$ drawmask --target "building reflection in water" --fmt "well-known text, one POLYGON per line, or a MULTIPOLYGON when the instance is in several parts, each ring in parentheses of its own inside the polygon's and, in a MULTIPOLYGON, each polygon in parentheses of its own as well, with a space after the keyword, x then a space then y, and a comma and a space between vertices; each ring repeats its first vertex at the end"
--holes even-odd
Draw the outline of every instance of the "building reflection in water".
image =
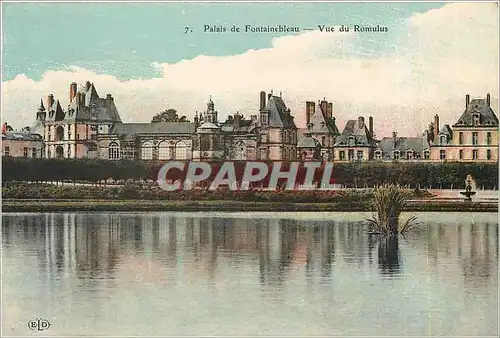
MULTIPOLYGON (((219 272, 219 268, 251 266, 257 281, 265 285, 282 285, 292 273, 303 275, 308 283, 325 282, 331 280, 335 267, 346 266, 356 269, 371 265, 377 249, 378 271, 384 276, 393 277, 401 273, 401 257, 399 246, 404 245, 396 239, 377 240, 365 233, 361 222, 323 221, 270 218, 263 219, 204 217, 181 217, 174 214, 94 214, 53 213, 16 216, 2 216, 3 244, 25 246, 37 253, 42 271, 49 276, 62 277, 72 275, 82 279, 114 279, 118 266, 134 263, 138 274, 182 273, 214 279, 219 272), (343 264, 335 264, 338 259, 343 264)), ((498 224, 483 223, 479 225, 469 224, 429 226, 423 234, 409 240, 414 245, 424 247, 426 255, 431 259, 420 264, 426 264, 426 268, 438 269, 442 258, 458 257, 466 285, 486 283, 495 276, 498 259, 498 224)))

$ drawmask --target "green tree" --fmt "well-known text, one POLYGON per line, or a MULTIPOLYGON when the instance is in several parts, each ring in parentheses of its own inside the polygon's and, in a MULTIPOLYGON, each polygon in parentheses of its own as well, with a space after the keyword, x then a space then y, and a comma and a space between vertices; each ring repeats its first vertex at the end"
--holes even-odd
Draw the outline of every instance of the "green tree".
POLYGON ((154 116, 151 122, 153 123, 162 122, 189 122, 189 121, 186 116, 182 115, 184 116, 179 117, 177 111, 174 109, 167 109, 163 111, 154 116))

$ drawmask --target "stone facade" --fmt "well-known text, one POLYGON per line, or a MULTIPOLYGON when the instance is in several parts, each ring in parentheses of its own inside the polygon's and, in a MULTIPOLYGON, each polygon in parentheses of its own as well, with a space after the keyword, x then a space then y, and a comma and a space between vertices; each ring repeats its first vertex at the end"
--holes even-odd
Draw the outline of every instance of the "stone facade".
POLYGON ((421 137, 398 137, 395 131, 392 138, 384 138, 377 142, 377 147, 374 154, 375 160, 398 161, 429 161, 436 162, 447 161, 470 162, 498 162, 498 119, 491 107, 490 94, 486 94, 486 99, 476 99, 470 100, 470 96, 466 94, 466 101, 465 110, 453 126, 446 124, 440 126, 439 115, 435 115, 431 128, 423 133, 421 137))
POLYGON ((341 134, 338 130, 333 112, 333 104, 325 99, 315 102, 307 101, 305 105, 306 129, 297 129, 293 116, 281 96, 260 92, 258 110, 248 119, 238 112, 229 116, 226 121, 221 122, 212 97, 208 100, 206 110, 195 115, 193 122, 123 123, 110 93, 104 98, 99 97, 94 84, 87 81, 80 89, 75 82, 70 84, 69 103, 65 111, 51 93, 45 103, 41 101, 31 133, 41 135, 42 141, 29 139, 37 146, 17 146, 16 140, 4 138, 3 152, 13 156, 24 156, 24 148, 37 148, 41 156, 51 158, 98 158, 112 160, 186 160, 209 161, 213 160, 328 161, 340 162, 353 161, 465 161, 498 162, 498 119, 491 107, 489 93, 485 99, 471 99, 467 94, 465 111, 453 126, 439 124, 439 115, 435 116, 432 129, 423 133, 421 137, 399 137, 395 131, 392 136, 377 140, 374 136, 372 116, 366 124, 364 116, 347 122, 341 134))
POLYGON ((33 158, 39 158, 43 157, 44 149, 44 145, 42 135, 26 132, 10 132, 2 131, 2 156, 22 157, 33 158))

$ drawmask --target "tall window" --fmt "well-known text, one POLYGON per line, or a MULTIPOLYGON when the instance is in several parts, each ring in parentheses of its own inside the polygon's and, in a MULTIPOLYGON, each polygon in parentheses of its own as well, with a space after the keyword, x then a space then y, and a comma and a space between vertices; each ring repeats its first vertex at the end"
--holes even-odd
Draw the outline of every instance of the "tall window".
POLYGON ((325 147, 326 145, 326 138, 324 135, 322 138, 322 146, 325 147))
POLYGON ((23 155, 24 157, 28 157, 28 149, 29 148, 25 147, 23 149, 23 155))
POLYGON ((430 158, 430 153, 427 149, 425 152, 424 150, 424 158, 425 160, 429 160, 430 158))
POLYGON ((9 146, 5 146, 4 151, 4 155, 6 156, 10 156, 10 148, 9 146))
POLYGON ((459 159, 463 159, 463 150, 459 150, 459 159))
POLYGON ((473 150, 473 160, 477 160, 478 158, 478 150, 473 150))
POLYGON ((486 141, 487 145, 491 145, 491 140, 492 142, 491 137, 491 132, 487 132, 487 134, 486 141))
POLYGON ((441 160, 445 160, 446 158, 446 151, 444 150, 440 150, 440 158, 441 160))
POLYGON ((151 141, 147 141, 143 143, 141 147, 141 159, 146 160, 152 160, 153 158, 153 144, 151 141))
POLYGON ((490 160, 491 160, 492 154, 491 155, 491 151, 489 148, 487 151, 487 159, 490 160))
POLYGON ((171 153, 169 145, 167 142, 168 141, 164 141, 160 143, 158 147, 158 159, 161 160, 166 160, 171 159, 171 153))
POLYGON ((344 161, 345 159, 345 151, 339 151, 339 159, 340 161, 344 161))
POLYGON ((363 151, 359 150, 357 152, 357 160, 362 161, 363 159, 363 151))
POLYGON ((472 135, 472 144, 474 145, 478 145, 478 132, 473 132, 472 135))
POLYGON ((354 150, 350 149, 349 151, 348 149, 348 157, 349 161, 353 161, 354 159, 354 150))
POLYGON ((120 151, 119 146, 118 144, 113 142, 109 146, 109 159, 112 160, 116 160, 120 158, 120 151))
MULTIPOLYGON (((242 141, 238 141, 235 145, 235 150, 234 148, 235 154, 235 159, 238 160, 242 160, 246 159, 246 150, 245 143, 242 141)), ((288 159, 288 150, 289 149, 285 148, 285 159, 288 159)))
POLYGON ((183 141, 179 141, 175 146, 175 159, 181 160, 188 159, 188 145, 183 141))
POLYGON ((464 137, 463 132, 460 132, 459 135, 459 143, 461 146, 464 142, 464 137))
POLYGON ((58 126, 56 129, 56 136, 55 140, 58 141, 63 141, 64 139, 64 128, 62 126, 58 126))
POLYGON ((37 157, 37 148, 33 147, 32 150, 32 157, 35 158, 37 157))

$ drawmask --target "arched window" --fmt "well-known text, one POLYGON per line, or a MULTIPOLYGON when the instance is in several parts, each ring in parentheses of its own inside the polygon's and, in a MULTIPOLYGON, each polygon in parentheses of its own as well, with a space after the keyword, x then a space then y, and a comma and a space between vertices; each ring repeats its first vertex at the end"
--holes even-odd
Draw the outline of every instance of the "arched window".
POLYGON ((172 156, 169 145, 167 142, 168 141, 164 141, 160 143, 158 147, 158 159, 161 160, 166 160, 171 159, 172 156))
POLYGON ((235 145, 235 160, 245 160, 246 158, 246 147, 244 142, 242 141, 238 141, 235 145))
POLYGON ((151 141, 147 141, 143 143, 141 147, 141 159, 144 160, 152 160, 153 158, 153 144, 151 141))
POLYGON ((179 141, 175 146, 175 159, 180 160, 188 159, 188 145, 183 141, 179 141))
POLYGON ((58 126, 56 129, 56 135, 55 140, 58 141, 63 141, 64 139, 64 128, 62 126, 58 126))
POLYGON ((112 160, 118 160, 120 157, 120 149, 118 144, 114 142, 109 145, 109 159, 112 160))

